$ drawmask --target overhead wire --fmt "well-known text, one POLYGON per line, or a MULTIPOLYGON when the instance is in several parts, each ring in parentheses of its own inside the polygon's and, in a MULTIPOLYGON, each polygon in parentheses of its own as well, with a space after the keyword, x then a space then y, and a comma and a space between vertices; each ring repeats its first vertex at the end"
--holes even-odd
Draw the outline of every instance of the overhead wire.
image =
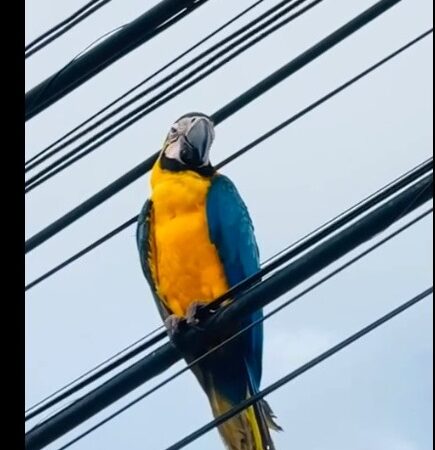
MULTIPOLYGON (((254 327, 268 319, 324 283, 344 270, 403 232, 420 221, 434 211, 432 207, 374 244, 314 283, 269 312, 260 319, 254 321, 209 350, 193 361, 138 397, 105 418, 58 449, 63 450, 69 447, 116 417, 161 388, 174 380, 204 359, 254 327)), ((250 398, 256 398, 255 396, 250 398)))
MULTIPOLYGON (((405 311, 418 303, 433 293, 433 285, 414 297, 358 331, 344 340, 332 347, 298 368, 247 399, 243 401, 207 424, 197 430, 166 449, 167 450, 179 450, 200 437, 204 434, 227 421, 258 401, 319 364, 350 345, 405 311)), ((58 449, 61 450, 67 448, 69 444, 58 449)))
MULTIPOLYGON (((233 299, 261 280, 287 262, 317 244, 326 237, 348 224, 357 217, 390 197, 425 174, 433 168, 433 160, 429 159, 426 163, 418 166, 376 192, 346 211, 310 233, 268 260, 268 264, 263 263, 261 270, 236 285, 223 295, 219 297, 211 304, 210 308, 216 308, 229 298, 233 299)), ((55 397, 56 392, 50 396, 52 400, 36 410, 26 420, 40 413, 96 380, 150 347, 168 335, 163 331, 151 339, 145 342, 119 359, 114 361, 110 364, 83 381, 67 390, 61 396, 55 397)), ((409 208, 401 212, 402 216, 406 213, 409 208)))
MULTIPOLYGON (((433 32, 433 28, 421 34, 417 37, 360 73, 299 112, 253 141, 239 150, 235 152, 216 166, 219 169, 231 162, 295 121, 342 91, 384 64, 394 58, 407 49, 414 45, 433 32)), ((135 223, 138 216, 136 215, 80 251, 73 255, 28 284, 25 288, 26 291, 30 289, 88 253, 135 223)))
POLYGON ((256 0, 253 4, 246 8, 226 22, 200 40, 176 57, 146 78, 134 86, 88 118, 48 146, 30 158, 25 163, 25 172, 29 171, 43 162, 48 158, 52 156, 62 149, 59 147, 50 152, 49 151, 55 146, 73 134, 78 130, 115 105, 145 84, 192 52, 203 44, 248 13, 260 4, 266 0, 256 0))
MULTIPOLYGON (((202 63, 164 89, 160 92, 112 123, 54 161, 29 178, 25 183, 25 193, 29 192, 98 148, 103 144, 144 117, 225 65, 239 55, 282 27, 288 24, 324 0, 315 0, 295 13, 268 29, 264 30, 265 25, 275 22, 282 17, 282 14, 290 12, 295 8, 308 0, 297 0, 286 8, 284 12, 279 12, 265 23, 261 24, 202 63), (236 50, 214 65, 212 63, 229 53, 232 49, 236 50), (247 37, 255 36, 251 41, 246 42, 247 37), (197 73, 204 69, 204 73, 197 73), (95 142, 98 138, 101 141, 95 142)), ((167 80, 172 78, 172 74, 153 85, 127 102, 62 144, 57 148, 62 149, 77 139, 82 137, 90 131, 101 125, 129 105, 159 87, 167 80)), ((186 63, 182 68, 189 68, 191 63, 186 63)), ((176 72, 182 70, 177 68, 176 72)))
POLYGON ((62 70, 62 76, 57 72, 51 75, 28 91, 25 95, 25 120, 27 121, 53 104, 125 55, 155 36, 169 24, 174 23, 180 18, 194 11, 199 5, 203 5, 209 0, 162 0, 138 17, 126 24, 116 33, 111 36, 103 43, 97 46, 79 59, 62 70))
MULTIPOLYGON (((129 24, 124 24, 113 29, 105 33, 99 37, 81 51, 72 59, 52 76, 44 88, 39 91, 39 93, 33 101, 37 103, 44 94, 61 75, 67 70, 81 57, 89 51, 100 41, 116 32, 126 28, 129 24)), ((191 4, 169 19, 147 33, 145 39, 148 40, 156 36, 160 33, 176 23, 199 7, 208 0, 196 0, 196 2, 191 4)))
MULTIPOLYGON (((419 166, 424 166, 424 163, 421 165, 419 166)), ((426 163, 429 163, 429 161, 426 161, 426 163)), ((284 251, 279 252, 281 253, 284 251)), ((391 184, 391 183, 390 182, 390 184, 391 184)), ((284 248, 284 250, 285 250, 285 249, 284 248)), ((53 393, 53 395, 54 395, 54 394, 53 393)))
MULTIPOLYGON (((344 25, 315 45, 307 50, 255 85, 213 114, 212 118, 216 124, 222 122, 274 86, 333 46, 362 27, 401 0, 380 0, 380 1, 344 25)), ((25 241, 25 253, 29 252, 44 242, 100 204, 131 183, 139 178, 151 168, 156 160, 158 153, 156 153, 123 175, 70 211, 25 241)))
POLYGON ((131 359, 135 353, 132 349, 165 327, 164 325, 160 325, 144 336, 143 336, 116 353, 82 374, 78 377, 63 386, 25 410, 25 421, 30 420, 76 392, 80 389, 90 384, 94 379, 90 380, 90 375, 94 374, 97 370, 105 368, 104 370, 100 370, 99 375, 95 380, 100 378, 105 374, 111 372, 107 369, 113 361, 117 358, 117 366, 110 368, 112 370, 122 364, 122 360, 121 356, 130 351, 127 361, 131 359), (80 382, 84 380, 86 377, 86 383, 80 385, 80 382))
MULTIPOLYGON (((182 345, 197 346, 204 340, 198 335, 218 338, 224 329, 230 330, 239 323, 241 318, 251 314, 265 307, 290 290, 295 288, 352 251, 380 234, 396 223, 405 211, 409 214, 433 198, 433 172, 408 187, 390 199, 356 220, 344 229, 322 241, 313 248, 246 291, 235 301, 228 302, 225 308, 221 308, 214 314, 209 315, 201 327, 205 331, 198 331, 180 322, 180 330, 186 330, 176 335, 178 341, 182 339, 182 345)), ((171 343, 167 343, 158 347, 122 371, 84 395, 78 398, 69 406, 26 433, 26 449, 31 450, 40 449, 79 425, 146 382, 160 374, 182 358, 171 343)))
MULTIPOLYGON (((61 137, 42 151, 52 150, 45 156, 41 162, 62 150, 66 147, 87 134, 138 100, 154 91, 183 72, 187 69, 191 69, 193 65, 205 58, 225 44, 239 37, 240 34, 245 32, 281 8, 297 0, 283 0, 282 1, 248 23, 191 59, 155 83, 100 119, 66 141, 65 139, 73 134, 86 125, 113 105, 124 99, 128 95, 163 71, 165 66, 146 78, 98 112, 88 119, 81 123, 72 130, 61 137), (61 141, 65 141, 56 147, 52 148, 61 141)), ((228 46, 212 58, 208 59, 206 63, 196 68, 180 80, 179 79, 163 92, 161 92, 141 107, 145 107, 162 98, 166 93, 175 89, 182 80, 186 80, 193 77, 200 68, 208 67, 210 63, 231 50, 247 38, 260 32, 266 24, 270 24, 279 19, 283 13, 288 12, 289 8, 294 8, 298 4, 308 0, 298 0, 294 7, 291 5, 278 13, 241 38, 230 46, 228 46)), ((35 167, 40 162, 27 166, 27 171, 35 167)), ((211 34, 217 33, 217 30, 211 34)), ((207 36, 204 40, 208 40, 207 36)))
MULTIPOLYGON (((424 213, 424 216, 428 214, 428 213, 432 211, 432 208, 430 211, 426 211, 426 213, 424 213)), ((180 447, 173 447, 176 448, 182 448, 180 447)), ((65 448, 67 447, 63 447, 61 448, 65 448)), ((143 337, 142 339, 144 339, 143 337)), ((265 393, 264 395, 266 395, 265 393)), ((172 450, 172 447, 171 448, 172 450)))
POLYGON ((36 38, 25 47, 25 57, 26 59, 48 45, 49 44, 60 37, 73 27, 80 23, 85 19, 111 1, 112 0, 91 0, 68 17, 36 38))

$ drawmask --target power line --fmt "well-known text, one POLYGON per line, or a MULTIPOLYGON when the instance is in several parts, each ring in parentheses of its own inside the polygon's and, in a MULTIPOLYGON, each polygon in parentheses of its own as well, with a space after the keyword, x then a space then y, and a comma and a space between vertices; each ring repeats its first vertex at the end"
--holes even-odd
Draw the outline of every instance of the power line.
POLYGON ((289 306, 321 285, 338 274, 390 240, 421 220, 434 210, 431 208, 422 214, 400 228, 369 248, 336 269, 295 296, 289 299, 265 315, 260 319, 258 319, 207 351, 190 363, 146 392, 130 402, 126 405, 99 422, 60 448, 59 450, 63 450, 69 447, 116 417, 164 386, 180 376, 189 370, 198 363, 243 334, 255 326, 263 322, 289 306))
MULTIPOLYGON (((324 96, 277 126, 234 153, 216 166, 219 169, 231 162, 289 125, 342 91, 398 55, 432 33, 434 29, 430 29, 409 42, 357 75, 324 96)), ((33 281, 26 286, 24 290, 28 290, 83 256, 135 223, 138 216, 136 215, 96 241, 83 249, 33 281)))
POLYGON ((103 6, 112 0, 91 0, 86 4, 67 18, 38 37, 25 47, 25 57, 26 59, 40 50, 64 34, 76 25, 80 23, 103 6))
MULTIPOLYGON (((61 73, 54 74, 27 92, 25 96, 25 119, 28 120, 67 94, 126 54, 138 47, 150 38, 150 31, 156 30, 160 26, 185 9, 194 5, 196 0, 163 0, 97 46, 74 61, 61 73)), ((203 0, 202 3, 208 0, 203 0)))
MULTIPOLYGON (((433 169, 433 159, 429 159, 412 170, 385 186, 336 217, 286 248, 267 261, 269 264, 264 264, 260 271, 232 288, 213 302, 213 307, 220 305, 225 299, 235 298, 253 285, 281 266, 317 244, 323 239, 348 224, 357 217, 365 213, 370 209, 379 204, 433 169)), ((49 396, 50 401, 34 411, 31 415, 26 416, 26 421, 39 414, 103 376, 154 345, 161 340, 167 337, 166 332, 162 331, 151 339, 144 342, 139 346, 108 365, 99 371, 94 371, 93 375, 87 378, 80 377, 83 381, 67 390, 74 382, 69 383, 66 387, 49 396), (54 397, 59 391, 63 391, 62 395, 54 397)), ((48 400, 48 398, 38 403, 38 405, 48 400)))
MULTIPOLYGON (((137 349, 130 354, 124 355, 126 356, 119 361, 115 361, 114 364, 109 367, 105 368, 101 373, 96 373, 94 377, 91 377, 91 379, 86 380, 85 379, 83 385, 75 386, 73 390, 63 393, 66 394, 58 398, 54 399, 52 403, 45 405, 42 411, 35 411, 35 415, 41 412, 64 398, 74 392, 98 378, 107 373, 114 368, 119 366, 120 364, 124 362, 148 348, 162 338, 166 337, 166 333, 163 332, 150 342, 145 344, 141 347, 137 349)), ((414 169, 410 171, 402 177, 399 178, 402 179, 407 175, 411 175, 411 178, 409 178, 400 185, 403 186, 408 182, 413 180, 423 174, 433 166, 432 159, 429 159, 414 169)), ((293 257, 302 251, 306 248, 322 238, 322 233, 315 236, 315 239, 311 241, 308 245, 304 246, 300 246, 291 254, 286 257, 293 257)), ((234 289, 230 291, 230 296, 235 294, 246 286, 256 280, 252 279, 250 280, 246 280, 246 283, 239 286, 240 290, 234 289)), ((314 232, 296 242, 291 246, 295 246, 299 242, 306 239, 312 235, 321 228, 322 228, 329 223, 337 220, 337 216, 336 218, 328 222, 314 232)), ((265 274, 269 273, 275 267, 267 267, 260 272, 256 278, 259 279, 265 274)), ((343 223, 335 223, 333 228, 337 229, 343 223)), ((386 187, 395 184, 393 182, 388 185, 377 192, 379 192, 386 189, 386 187)), ((347 211, 345 213, 353 209, 364 202, 363 200, 354 207, 347 211)), ((326 232, 330 233, 334 230, 330 227, 326 232)), ((281 253, 289 249, 291 247, 287 247, 287 248, 280 252, 281 253)), ((34 416, 29 416, 31 417, 26 417, 26 421, 31 418, 34 416)), ((345 219, 351 220, 352 215, 345 219)), ((50 398, 54 396, 58 391, 51 395, 50 398)), ((31 284, 25 289, 32 287, 32 283, 31 284)), ((369 197, 370 198, 377 194, 376 193, 369 197)), ((399 188, 396 184, 395 189, 399 188)), ((368 209, 369 205, 365 205, 368 209)), ((71 382, 68 386, 72 384, 71 382)), ((39 402, 42 403, 43 401, 39 402)))
MULTIPOLYGON (((205 321, 205 330, 201 332, 201 339, 198 339, 198 331, 188 327, 179 338, 183 340, 183 345, 188 345, 193 348, 201 342, 203 336, 219 336, 223 329, 231 329, 231 324, 239 323, 240 319, 262 308, 354 249, 386 229, 400 218, 421 206, 432 197, 433 175, 431 174, 409 187, 384 204, 378 207, 343 230, 324 241, 314 248, 244 293, 234 301, 219 310, 205 321)), ((180 359, 180 355, 170 343, 156 349, 148 355, 79 399, 66 408, 30 430, 26 435, 26 449, 35 450, 48 444, 86 420, 148 380, 162 372, 180 359)))
POLYGON ((129 227, 135 223, 136 223, 138 216, 135 216, 114 229, 88 246, 83 249, 53 268, 48 271, 41 276, 31 282, 25 286, 25 291, 29 290, 41 282, 53 275, 73 262, 79 259, 91 251, 129 227))
POLYGON ((352 265, 398 235, 417 223, 429 214, 433 212, 433 207, 426 211, 414 219, 369 248, 364 251, 305 289, 295 296, 289 299, 265 315, 260 319, 258 319, 215 346, 178 371, 155 386, 96 424, 60 448, 62 450, 69 447, 116 417, 164 386, 180 376, 189 370, 198 363, 243 334, 255 326, 263 322, 289 306, 344 270, 352 265))
MULTIPOLYGON (((213 114, 212 118, 216 125, 220 123, 261 95, 307 64, 338 43, 402 0, 380 0, 380 1, 313 46, 254 86, 213 114)), ((98 192, 81 204, 30 238, 25 243, 25 253, 29 252, 63 229, 129 184, 137 179, 151 168, 158 154, 155 154, 98 192)))
MULTIPOLYGON (((414 297, 368 325, 339 343, 275 382, 270 385, 220 416, 166 449, 167 450, 179 450, 209 431, 227 421, 258 401, 319 364, 363 337, 405 311, 433 293, 433 287, 430 287, 414 297)), ((68 444, 60 449, 61 450, 67 448, 68 444)))
MULTIPOLYGON (((97 146, 95 141, 108 135, 112 130, 116 130, 112 137, 120 133, 151 112, 174 98, 228 63, 236 57, 281 28, 290 23, 298 17, 307 12, 323 0, 315 0, 295 13, 285 18, 267 30, 263 28, 278 21, 284 15, 308 0, 297 0, 278 13, 214 55, 154 96, 63 155, 25 181, 26 193, 53 177, 101 146, 104 141, 99 141, 97 146), (213 66, 211 64, 235 48, 234 52, 213 66), (255 37, 247 43, 246 38, 255 37), (197 74, 204 69, 203 73, 197 74)), ((74 136, 61 144, 49 153, 58 152, 96 128, 147 94, 155 90, 181 72, 190 67, 193 61, 202 59, 209 54, 209 49, 175 71, 137 95, 74 136)), ((294 0, 284 0, 285 4, 294 0)), ((239 30, 233 34, 238 37, 239 30)), ((221 42, 215 45, 220 46, 221 42)))
MULTIPOLYGON (((206 36, 165 65, 140 82, 100 110, 84 121, 82 122, 67 133, 29 159, 25 164, 26 168, 25 172, 29 171, 41 163, 61 150, 62 147, 52 148, 67 138, 115 105, 146 83, 150 81, 165 70, 177 62, 197 48, 249 12, 265 0, 258 0, 228 21, 206 36)), ((212 49, 208 49, 209 53, 212 49)))
MULTIPOLYGON (((194 4, 181 12, 155 29, 148 32, 147 36, 147 40, 153 38, 181 20, 186 16, 202 5, 202 3, 209 0, 197 0, 194 4)), ((64 67, 51 77, 51 84, 72 64, 98 42, 104 38, 126 27, 128 25, 122 25, 104 34, 90 44, 76 56, 67 64, 64 67)), ((42 150, 25 162, 25 173, 43 161, 36 161, 34 165, 32 164, 34 160, 45 154, 49 150, 56 144, 64 138, 60 138, 48 147, 42 150)), ((75 132, 74 128, 70 133, 75 132)), ((132 92, 135 88, 131 88, 132 92)), ((156 72, 153 76, 158 74, 156 72)), ((108 105, 107 108, 111 106, 112 105, 108 105)), ((42 158, 45 160, 46 156, 42 158)), ((43 91, 41 91, 42 96, 43 91)))
MULTIPOLYGON (((157 36, 162 32, 174 25, 203 4, 209 0, 196 0, 196 3, 195 3, 176 14, 168 20, 154 29, 150 29, 144 36, 144 42, 149 40, 157 36)), ((107 36, 112 35, 116 32, 128 27, 130 24, 125 24, 114 29, 106 33, 90 44, 61 69, 51 76, 49 81, 45 87, 45 89, 41 89, 38 96, 34 100, 35 103, 39 101, 39 98, 43 96, 46 89, 48 89, 62 74, 64 72, 86 53, 91 47, 93 47, 100 41, 107 36)))
MULTIPOLYGON (((90 44, 61 69, 52 76, 44 89, 40 90, 38 95, 34 100, 35 103, 39 101, 39 98, 43 96, 44 92, 72 65, 78 60, 100 41, 104 38, 129 26, 126 24, 109 31, 95 40, 90 44)), ((186 8, 156 28, 148 31, 144 37, 145 41, 149 40, 155 37, 159 34, 178 22, 199 7, 208 0, 196 0, 196 3, 193 3, 192 6, 186 8)))
POLYGON ((130 344, 121 350, 95 366, 51 394, 30 407, 25 412, 25 421, 30 420, 76 392, 80 389, 90 384, 95 380, 110 372, 111 369, 107 370, 111 362, 118 358, 116 367, 122 364, 122 356, 130 350, 129 356, 127 360, 130 360, 137 349, 131 350, 135 347, 162 329, 165 325, 161 325, 153 330, 151 332, 130 344), (95 373, 99 369, 103 369, 98 372, 99 376, 93 380, 90 375, 95 373), (79 383, 86 378, 86 383, 82 385, 79 383))
MULTIPOLYGON (((376 196, 390 187, 395 190, 405 185, 411 181, 413 181, 433 168, 433 158, 430 158, 425 161, 380 189, 346 211, 327 222, 304 238, 305 239, 330 223, 334 222, 341 217, 345 217, 346 221, 351 215, 344 216, 360 205, 364 208, 369 208, 367 201, 376 196)), ((31 282, 25 288, 25 292, 82 257, 113 237, 136 222, 138 215, 130 219, 102 237, 53 268, 31 282)), ((338 228, 338 225, 328 228, 327 233, 333 232, 331 230, 338 228)), ((220 163, 220 167, 229 162, 231 157, 220 163)), ((237 154, 240 156, 245 152, 238 150, 237 154)), ((375 197, 378 199, 381 197, 375 197)))
MULTIPOLYGON (((167 336, 165 330, 148 340, 145 340, 165 327, 161 325, 146 335, 137 340, 99 364, 57 390, 48 396, 38 402, 26 410, 25 421, 30 420, 46 411, 48 409, 92 383, 113 370, 154 345, 162 339, 167 336)), ((269 273, 266 269, 263 274, 269 273)), ((236 293, 235 288, 231 291, 236 293)), ((280 252, 273 256, 278 256, 280 252)))

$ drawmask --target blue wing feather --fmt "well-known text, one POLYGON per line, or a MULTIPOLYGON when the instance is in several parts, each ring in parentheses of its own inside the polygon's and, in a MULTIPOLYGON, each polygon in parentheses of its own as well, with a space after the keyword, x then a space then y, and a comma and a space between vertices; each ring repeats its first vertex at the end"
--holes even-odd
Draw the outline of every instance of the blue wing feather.
POLYGON ((152 204, 151 200, 147 200, 144 205, 138 217, 136 233, 136 240, 141 266, 145 277, 148 283, 162 319, 165 320, 171 312, 166 308, 161 298, 158 296, 156 287, 152 276, 152 272, 148 261, 153 258, 151 247, 151 220, 152 204))
MULTIPOLYGON (((207 216, 210 238, 216 247, 220 257, 230 288, 246 278, 259 271, 260 267, 258 247, 255 238, 253 225, 246 206, 233 183, 226 177, 222 175, 216 175, 213 179, 207 197, 207 216)), ((260 323, 246 333, 244 339, 236 344, 240 347, 234 357, 239 358, 243 355, 247 365, 254 390, 258 390, 261 378, 262 364, 263 327, 260 323)), ((262 317, 262 312, 260 311, 247 318, 243 325, 247 324, 262 317)))

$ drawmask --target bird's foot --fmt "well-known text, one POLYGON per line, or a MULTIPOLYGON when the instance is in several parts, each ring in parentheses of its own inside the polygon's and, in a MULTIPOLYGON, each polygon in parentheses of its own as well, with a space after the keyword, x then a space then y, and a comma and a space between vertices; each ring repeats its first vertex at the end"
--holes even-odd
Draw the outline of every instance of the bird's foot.
POLYGON ((172 314, 167 317, 164 322, 167 330, 170 336, 172 337, 178 331, 180 322, 183 318, 174 314, 172 314))
POLYGON ((198 301, 191 303, 187 309, 185 319, 186 317, 186 323, 191 326, 198 328, 197 325, 199 322, 199 320, 197 316, 198 313, 200 308, 204 307, 208 304, 207 303, 198 301))

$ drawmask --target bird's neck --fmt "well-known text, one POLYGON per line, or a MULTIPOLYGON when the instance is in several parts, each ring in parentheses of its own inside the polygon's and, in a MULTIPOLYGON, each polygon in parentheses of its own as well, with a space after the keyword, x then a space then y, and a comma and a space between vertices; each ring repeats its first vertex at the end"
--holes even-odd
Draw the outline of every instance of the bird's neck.
POLYGON ((192 170, 174 171, 165 169, 157 162, 154 166, 151 175, 152 200, 154 205, 161 206, 169 211, 182 209, 189 210, 205 202, 205 198, 211 183, 211 177, 205 177, 192 170))
POLYGON ((199 167, 191 166, 186 165, 175 159, 166 157, 166 155, 162 154, 156 163, 160 166, 161 169, 173 172, 193 172, 203 177, 212 177, 216 171, 213 166, 209 162, 207 165, 199 167))

